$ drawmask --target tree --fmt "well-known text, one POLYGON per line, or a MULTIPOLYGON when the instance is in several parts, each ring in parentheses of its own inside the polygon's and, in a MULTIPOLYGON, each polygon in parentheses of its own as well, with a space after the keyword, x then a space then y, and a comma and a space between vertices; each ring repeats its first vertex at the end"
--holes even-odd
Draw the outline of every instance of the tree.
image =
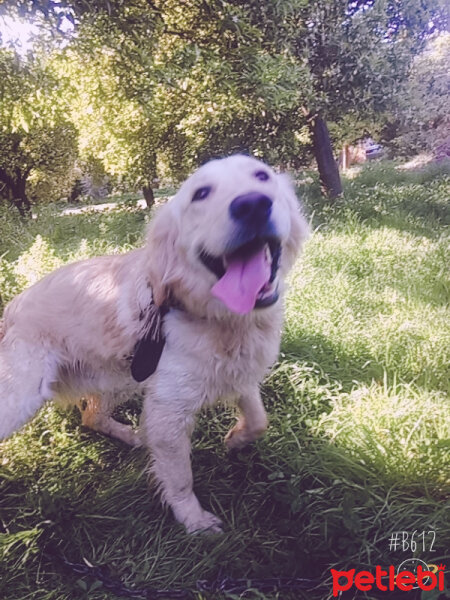
POLYGON ((137 1, 125 5, 120 2, 90 3, 91 12, 87 12, 86 3, 71 5, 76 14, 77 36, 70 41, 71 51, 78 54, 81 68, 72 80, 80 99, 80 86, 90 90, 86 95, 95 101, 90 103, 92 118, 84 109, 79 112, 81 119, 76 119, 77 127, 85 129, 79 143, 88 138, 93 142, 86 145, 101 153, 105 165, 149 185, 156 171, 157 176, 183 178, 186 173, 208 157, 235 151, 250 151, 271 161, 299 164, 304 158, 305 139, 302 135, 301 108, 311 88, 307 66, 296 62, 285 48, 278 48, 269 40, 265 44, 258 26, 249 21, 250 7, 230 2, 201 3, 185 1, 181 12, 178 2, 150 3, 137 1))
POLYGON ((205 158, 234 151, 247 150, 270 161, 298 166, 305 158, 307 150, 315 150, 324 184, 333 194, 338 193, 339 183, 328 135, 323 135, 327 122, 333 136, 343 139, 377 125, 390 106, 400 83, 407 76, 413 58, 420 50, 433 28, 442 27, 442 0, 431 3, 423 0, 290 0, 279 2, 272 0, 182 0, 98 0, 88 3, 83 0, 23 0, 17 4, 25 12, 42 15, 60 29, 63 18, 70 19, 77 31, 69 40, 71 51, 77 54, 87 74, 76 79, 97 99, 94 110, 98 127, 94 118, 84 118, 86 136, 107 165, 117 173, 127 173, 148 188, 155 175, 182 177, 205 158), (95 79, 110 82, 95 88, 95 79), (334 184, 326 175, 333 170, 334 184), (326 156, 327 169, 321 167, 326 156))
MULTIPOLYGON (((387 113, 396 101, 399 87, 408 75, 414 56, 420 52, 429 35, 445 26, 446 4, 440 1, 428 2, 421 0, 355 0, 347 2, 340 0, 318 0, 304 4, 301 14, 306 27, 301 28, 292 38, 293 52, 299 60, 306 60, 309 66, 314 87, 314 99, 306 111, 309 115, 314 139, 316 129, 321 129, 322 119, 328 120, 335 142, 352 141, 359 137, 383 128, 387 113)), ((324 185, 333 196, 336 189, 336 168, 329 157, 326 170, 320 167, 324 154, 331 156, 331 146, 314 143, 315 152, 324 185)))
POLYGON ((30 212, 31 206, 27 185, 31 174, 61 175, 74 160, 76 149, 76 134, 74 126, 66 119, 62 109, 56 82, 38 58, 23 58, 8 49, 0 48, 0 93, 2 100, 0 111, 0 181, 3 185, 1 195, 16 206, 23 217, 30 212))
POLYGON ((112 65, 113 55, 109 52, 87 57, 79 50, 68 47, 53 57, 52 66, 64 82, 62 92, 67 102, 70 118, 77 128, 80 162, 89 165, 101 163, 104 172, 131 188, 150 186, 156 176, 156 161, 155 150, 152 145, 153 137, 151 120, 145 113, 141 105, 129 98, 120 85, 112 65))
POLYGON ((439 147, 450 142, 450 108, 449 99, 450 77, 448 65, 450 64, 450 33, 444 32, 438 36, 431 39, 422 53, 416 56, 409 76, 400 87, 397 93, 395 102, 390 113, 390 118, 387 129, 396 137, 390 142, 403 153, 414 153, 420 151, 429 151, 438 152, 439 147))

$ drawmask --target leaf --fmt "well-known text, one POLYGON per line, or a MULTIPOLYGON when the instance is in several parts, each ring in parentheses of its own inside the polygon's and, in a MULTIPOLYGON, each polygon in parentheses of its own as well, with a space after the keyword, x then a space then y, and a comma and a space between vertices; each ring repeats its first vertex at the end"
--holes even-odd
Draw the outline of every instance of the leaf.
POLYGON ((24 114, 21 111, 18 118, 20 125, 25 132, 28 133, 29 133, 30 127, 29 129, 29 124, 24 114))
POLYGON ((82 579, 78 579, 77 581, 76 579, 76 583, 83 591, 87 591, 87 583, 82 579))

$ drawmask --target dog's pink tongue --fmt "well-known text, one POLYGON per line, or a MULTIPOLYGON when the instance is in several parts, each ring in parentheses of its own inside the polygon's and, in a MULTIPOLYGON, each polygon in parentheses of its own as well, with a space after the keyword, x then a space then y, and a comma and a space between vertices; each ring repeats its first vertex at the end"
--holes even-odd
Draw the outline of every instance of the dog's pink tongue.
POLYGON ((266 256, 265 247, 256 254, 246 259, 236 259, 231 261, 228 265, 226 272, 218 282, 213 287, 211 291, 214 296, 219 299, 232 311, 239 314, 245 314, 251 311, 254 307, 258 294, 265 284, 269 281, 270 277, 271 268, 266 256))

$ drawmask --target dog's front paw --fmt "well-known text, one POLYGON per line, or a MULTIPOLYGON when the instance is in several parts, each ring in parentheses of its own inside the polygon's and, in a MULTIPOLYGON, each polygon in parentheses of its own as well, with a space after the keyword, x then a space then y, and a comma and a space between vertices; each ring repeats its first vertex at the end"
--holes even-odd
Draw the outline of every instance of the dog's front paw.
POLYGON ((193 534, 204 533, 209 534, 218 533, 222 533, 222 521, 212 513, 204 510, 203 510, 200 518, 193 521, 185 524, 187 532, 193 534))
POLYGON ((240 421, 226 434, 224 441, 228 450, 239 449, 254 441, 263 435, 267 427, 267 423, 257 429, 253 430, 249 429, 244 422, 240 421))
POLYGON ((175 518, 184 525, 188 533, 196 534, 197 533, 222 533, 221 520, 213 514, 203 509, 193 492, 183 499, 174 502, 170 502, 175 518))

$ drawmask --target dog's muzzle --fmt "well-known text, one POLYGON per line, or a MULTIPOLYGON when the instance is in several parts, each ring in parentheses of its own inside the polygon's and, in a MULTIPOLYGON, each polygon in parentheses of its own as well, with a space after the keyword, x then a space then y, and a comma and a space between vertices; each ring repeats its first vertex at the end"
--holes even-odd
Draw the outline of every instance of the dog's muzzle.
POLYGON ((203 247, 199 252, 199 257, 204 266, 216 276, 218 280, 211 290, 213 295, 218 298, 233 312, 240 314, 245 314, 256 308, 263 308, 273 305, 279 298, 277 278, 281 255, 281 243, 278 237, 270 233, 255 236, 251 239, 239 245, 235 243, 230 244, 226 252, 221 256, 215 256, 209 253, 203 247))

